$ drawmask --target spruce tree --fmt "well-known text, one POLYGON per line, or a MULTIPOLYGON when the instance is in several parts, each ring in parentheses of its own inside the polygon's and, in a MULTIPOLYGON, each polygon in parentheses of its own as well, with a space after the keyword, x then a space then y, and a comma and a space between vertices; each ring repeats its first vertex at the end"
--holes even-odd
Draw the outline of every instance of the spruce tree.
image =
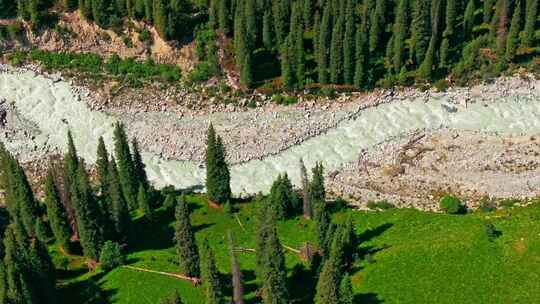
POLYGON ((72 190, 77 223, 80 240, 84 255, 93 260, 98 260, 101 246, 104 241, 100 225, 101 215, 98 205, 93 195, 83 161, 79 163, 76 182, 72 190))
POLYGON ((50 170, 45 180, 45 195, 44 202, 47 208, 47 215, 53 233, 56 240, 65 251, 69 253, 71 248, 70 246, 71 230, 64 207, 61 202, 57 188, 55 184, 52 171, 50 170))
POLYGON ((202 245, 201 252, 202 262, 201 268, 201 272, 202 280, 205 292, 205 304, 216 304, 223 303, 222 289, 218 271, 213 251, 211 249, 209 243, 207 239, 205 239, 202 245))
POLYGON ((257 38, 257 27, 256 18, 257 14, 255 6, 255 1, 257 0, 245 0, 245 13, 244 11, 245 16, 246 32, 246 37, 248 40, 248 45, 253 46, 256 44, 257 38))
POLYGON ((119 123, 115 124, 114 137, 114 143, 116 159, 118 170, 118 174, 124 197, 128 203, 128 205, 132 210, 137 208, 136 196, 138 187, 133 160, 131 154, 127 136, 123 125, 119 123))
POLYGON ((492 18, 492 14, 493 10, 494 0, 484 0, 483 13, 483 22, 487 24, 489 24, 492 18))
POLYGON ((469 0, 466 8, 464 14, 463 28, 464 32, 465 38, 470 38, 472 34, 472 30, 474 26, 475 12, 476 11, 475 0, 469 0))
POLYGON ((149 190, 149 183, 145 168, 139 148, 137 139, 133 139, 132 143, 133 157, 133 165, 135 176, 136 182, 144 187, 146 191, 149 190))
POLYGON ((280 49, 280 54, 281 70, 283 82, 283 86, 288 89, 292 88, 295 83, 294 73, 292 69, 292 62, 294 59, 291 48, 292 38, 290 34, 285 40, 283 44, 280 49))
POLYGON ((369 50, 371 54, 381 47, 382 38, 384 34, 386 19, 385 17, 387 8, 386 1, 388 0, 376 0, 375 10, 371 12, 370 22, 369 41, 369 50))
POLYGON ((312 215, 312 211, 310 199, 310 195, 309 182, 305 165, 301 157, 300 159, 300 172, 302 189, 303 207, 303 212, 304 218, 309 219, 311 219, 312 215))
POLYGON ((199 277, 200 273, 199 262, 199 256, 195 239, 195 236, 190 221, 190 214, 188 204, 184 201, 180 201, 176 209, 175 215, 176 219, 175 236, 174 236, 176 243, 176 248, 179 259, 181 272, 186 275, 192 277, 199 277))
POLYGON ((423 63, 429 45, 430 39, 431 28, 430 9, 429 0, 417 0, 414 2, 413 13, 413 17, 411 27, 412 33, 411 44, 411 50, 415 51, 410 53, 413 55, 414 53, 414 58, 417 64, 423 63))
POLYGON ((130 218, 129 209, 125 200, 123 194, 119 180, 115 159, 111 158, 108 169, 109 174, 108 177, 108 196, 110 200, 111 210, 110 209, 111 219, 113 222, 116 235, 116 240, 121 241, 126 241, 129 231, 130 218))
POLYGON ((303 0, 302 7, 303 24, 307 27, 306 28, 312 24, 313 12, 313 8, 314 4, 313 3, 312 4, 313 0, 303 0))
MULTIPOLYGON (((305 83, 305 56, 304 51, 305 53, 304 46, 304 27, 302 21, 300 18, 300 12, 298 12, 298 19, 295 24, 294 29, 291 25, 292 31, 294 31, 295 42, 294 46, 295 68, 295 76, 298 87, 303 87, 305 83)), ((300 11, 300 5, 298 5, 298 11, 300 11)))
POLYGON ((340 303, 339 291, 340 279, 340 269, 338 266, 339 263, 336 251, 332 250, 332 254, 328 257, 324 263, 319 279, 317 283, 315 299, 315 304, 331 304, 340 303))
POLYGON ((323 84, 327 84, 329 80, 328 77, 328 55, 330 35, 331 31, 330 26, 330 10, 329 6, 325 6, 323 15, 319 29, 317 60, 318 68, 317 66, 318 74, 318 79, 319 83, 323 84))
POLYGON ((511 63, 515 58, 517 49, 519 45, 519 35, 521 28, 521 12, 520 1, 518 0, 515 5, 514 12, 511 22, 510 28, 508 36, 506 43, 506 60, 511 63))
POLYGON ((344 83, 349 84, 353 84, 354 74, 355 52, 354 48, 355 46, 355 28, 354 11, 354 7, 353 0, 347 0, 346 19, 345 26, 345 30, 343 42, 343 79, 344 83))
POLYGON ((274 46, 274 32, 272 21, 272 14, 270 10, 266 9, 264 13, 263 20, 263 25, 262 34, 263 44, 267 50, 272 50, 274 46))
POLYGON ((207 135, 206 167, 206 186, 208 198, 212 201, 218 203, 223 204, 229 200, 231 196, 230 181, 230 174, 226 160, 226 152, 220 137, 216 135, 212 124, 210 124, 207 135))
POLYGON ((342 14, 333 26, 332 33, 330 52, 330 82, 336 84, 341 82, 342 69, 343 61, 343 35, 344 19, 342 14))
POLYGON ((219 0, 218 7, 218 19, 219 29, 226 35, 228 34, 230 30, 229 19, 229 12, 227 2, 229 1, 225 0, 219 0))
POLYGON ((99 136, 97 152, 96 167, 97 175, 100 187, 100 190, 102 195, 107 193, 108 173, 109 160, 108 159, 108 154, 103 138, 99 136))
POLYGON ((315 201, 315 200, 324 202, 326 194, 324 182, 324 169, 322 163, 316 163, 315 167, 312 170, 312 180, 310 184, 310 190, 309 190, 311 197, 310 196, 311 201, 315 201))
POLYGON ((352 284, 349 273, 346 273, 341 280, 340 286, 339 289, 339 296, 340 300, 339 304, 354 304, 354 295, 352 287, 352 284))
POLYGON ((153 23, 156 29, 159 34, 163 39, 167 39, 167 17, 166 6, 164 2, 164 0, 154 0, 153 3, 153 23))
POLYGON ((244 54, 244 61, 242 65, 240 82, 243 85, 247 88, 252 88, 253 84, 252 63, 251 54, 249 50, 244 54))
POLYGON ((141 211, 143 211, 145 217, 148 222, 152 222, 154 219, 154 213, 150 205, 150 204, 146 190, 142 184, 139 187, 137 198, 138 204, 141 211))
POLYGON ((446 0, 445 25, 445 29, 443 33, 443 40, 441 44, 440 51, 440 66, 445 67, 449 66, 451 62, 452 57, 451 50, 453 47, 456 39, 457 13, 457 5, 456 0, 446 0))
POLYGON ((262 255, 263 264, 262 271, 263 276, 261 277, 262 283, 262 293, 263 303, 273 303, 277 304, 284 303, 282 304, 289 303, 286 282, 287 274, 286 276, 285 260, 281 244, 279 240, 274 222, 268 226, 268 233, 265 239, 264 247, 264 251, 258 254, 262 255))
POLYGON ((361 88, 365 87, 366 71, 366 40, 365 33, 366 29, 365 27, 365 23, 362 23, 359 27, 356 32, 355 39, 355 61, 354 84, 355 88, 361 88))
POLYGON ((526 0, 525 11, 524 37, 524 45, 529 47, 533 46, 535 39, 535 32, 537 28, 536 26, 537 22, 538 8, 538 0, 526 0))
POLYGON ((405 41, 407 37, 408 19, 407 13, 409 9, 408 4, 408 0, 400 0, 396 13, 394 28, 393 51, 393 68, 395 73, 401 70, 404 63, 405 41))
POLYGON ((235 251, 235 243, 231 231, 228 231, 229 245, 229 249, 231 260, 231 280, 233 288, 233 292, 232 299, 234 304, 244 304, 244 291, 242 283, 242 274, 237 258, 235 251))

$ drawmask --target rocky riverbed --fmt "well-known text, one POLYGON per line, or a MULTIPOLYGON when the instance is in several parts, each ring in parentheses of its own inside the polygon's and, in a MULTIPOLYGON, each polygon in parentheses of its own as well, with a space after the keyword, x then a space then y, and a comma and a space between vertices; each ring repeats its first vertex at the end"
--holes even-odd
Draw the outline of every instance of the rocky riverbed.
POLYGON ((120 120, 124 122, 141 143, 150 177, 157 186, 171 184, 181 187, 192 187, 204 184, 204 169, 199 165, 204 155, 205 132, 211 121, 225 141, 231 166, 233 191, 240 196, 268 190, 273 179, 281 172, 288 172, 294 182, 298 182, 298 161, 301 156, 309 167, 321 160, 327 169, 329 191, 352 199, 361 204, 369 200, 389 199, 398 205, 429 209, 435 208, 434 202, 440 193, 452 191, 472 200, 471 206, 483 195, 498 197, 534 197, 538 173, 534 160, 536 139, 526 140, 540 133, 540 81, 525 77, 502 78, 492 83, 466 88, 457 88, 442 92, 409 90, 399 91, 378 91, 371 94, 342 94, 333 99, 321 98, 316 100, 300 98, 300 102, 292 106, 280 106, 266 103, 254 109, 239 103, 228 106, 226 111, 218 110, 223 104, 203 109, 188 108, 168 97, 177 107, 152 107, 152 99, 143 98, 141 103, 100 103, 98 93, 73 85, 59 75, 40 75, 31 71, 0 66, 0 97, 3 101, 0 111, 2 138, 7 147, 27 162, 43 161, 43 157, 61 153, 65 145, 65 132, 71 127, 81 155, 91 162, 95 159, 96 138, 103 135, 110 148, 113 122, 120 120), (411 134, 428 134, 413 144, 422 146, 418 155, 406 156, 417 148, 403 150, 402 143, 411 140, 411 134), (486 161, 495 158, 493 152, 505 156, 491 163, 486 161), (400 155, 398 167, 396 161, 396 152, 400 155))

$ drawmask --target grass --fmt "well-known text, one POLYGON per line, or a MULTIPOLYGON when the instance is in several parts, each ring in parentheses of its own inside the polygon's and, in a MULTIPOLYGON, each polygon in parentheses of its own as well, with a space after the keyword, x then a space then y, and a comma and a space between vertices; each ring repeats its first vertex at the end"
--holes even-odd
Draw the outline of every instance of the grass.
MULTIPOLYGON (((360 239, 359 258, 351 272, 357 303, 540 303, 540 206, 534 204, 527 207, 509 208, 493 212, 458 215, 437 214, 405 209, 392 209, 381 212, 361 212, 349 210, 339 210, 334 213, 334 220, 340 222, 352 213, 356 231, 360 239), (500 233, 496 239, 490 240, 486 235, 485 224, 490 221, 500 233), (369 264, 363 257, 369 253, 373 260, 369 264)), ((187 282, 155 274, 143 273, 120 267, 108 273, 85 271, 82 258, 70 256, 68 270, 63 272, 59 283, 61 296, 70 303, 83 303, 96 292, 109 303, 154 303, 178 290, 186 303, 203 303, 203 290, 187 282)), ((219 210, 208 208, 203 196, 190 196, 188 200, 193 210, 192 219, 198 243, 207 237, 216 255, 219 268, 227 285, 230 264, 226 236, 226 231, 231 230, 239 247, 255 248, 254 233, 256 229, 256 205, 252 203, 241 204, 237 214, 244 228, 239 225, 236 218, 219 210)), ((174 222, 171 214, 160 208, 157 212, 158 221, 151 226, 136 222, 138 245, 128 254, 129 265, 167 272, 178 272, 178 267, 172 237, 174 222)), ((285 250, 290 290, 295 303, 310 303, 315 282, 304 263, 292 252, 285 250)), ((299 217, 280 222, 278 228, 282 243, 298 249, 307 241, 314 243, 314 224, 299 217)), ((254 273, 255 253, 240 252, 239 259, 244 275, 248 303, 256 303, 257 280, 254 273)), ((55 248, 51 247, 55 263, 62 260, 55 248)), ((134 221, 142 221, 139 216, 134 221)))

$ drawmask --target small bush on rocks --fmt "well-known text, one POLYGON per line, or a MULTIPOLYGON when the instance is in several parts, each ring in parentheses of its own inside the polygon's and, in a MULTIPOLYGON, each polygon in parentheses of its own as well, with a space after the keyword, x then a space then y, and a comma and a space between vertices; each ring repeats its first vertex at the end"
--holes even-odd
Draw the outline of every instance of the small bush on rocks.
POLYGON ((466 211, 465 207, 461 201, 456 197, 451 195, 446 195, 441 198, 439 206, 440 206, 440 209, 449 214, 461 214, 465 212, 466 211))

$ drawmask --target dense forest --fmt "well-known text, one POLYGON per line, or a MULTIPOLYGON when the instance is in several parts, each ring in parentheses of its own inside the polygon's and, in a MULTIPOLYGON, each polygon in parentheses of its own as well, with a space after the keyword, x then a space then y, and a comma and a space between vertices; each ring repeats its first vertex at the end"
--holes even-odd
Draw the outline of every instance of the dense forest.
MULTIPOLYGON (((6 209, 2 208, 1 229, 2 241, 0 248, 0 303, 18 304, 65 303, 56 290, 56 275, 58 271, 49 252, 66 257, 83 256, 89 270, 111 271, 127 262, 125 254, 145 241, 133 220, 134 216, 141 216, 145 225, 151 226, 168 225, 156 219, 155 211, 160 207, 175 215, 174 234, 171 240, 175 245, 180 276, 197 284, 202 284, 205 295, 205 303, 225 303, 230 293, 234 303, 244 303, 241 268, 237 261, 233 235, 229 233, 228 240, 231 262, 230 286, 220 276, 212 249, 206 240, 201 244, 196 242, 194 228, 190 221, 191 208, 185 198, 185 193, 179 195, 174 188, 155 189, 148 180, 136 138, 130 144, 123 126, 117 123, 114 134, 114 153, 110 155, 102 138, 98 139, 96 169, 90 175, 83 159, 78 156, 72 136, 68 131, 68 147, 63 159, 52 161, 42 185, 44 193, 42 200, 37 198, 21 165, 4 147, 0 147, 1 185, 4 190, 6 209)), ((318 164, 313 168, 311 181, 305 168, 302 164, 303 187, 295 190, 286 174, 278 176, 266 198, 261 194, 255 199, 257 203, 256 260, 256 274, 260 284, 260 297, 264 303, 290 303, 284 254, 277 232, 277 222, 297 215, 316 223, 316 244, 307 244, 301 253, 318 279, 316 294, 307 294, 319 304, 353 303, 352 285, 348 273, 355 258, 356 236, 350 217, 339 225, 332 222, 326 199, 322 165, 318 164)), ((238 201, 231 196, 229 171, 225 158, 226 152, 221 139, 210 124, 208 132, 206 160, 207 177, 206 182, 208 205, 234 215, 238 201)), ((164 303, 180 303, 180 296, 176 294, 170 299, 164 299, 164 303)), ((104 303, 97 300, 91 301, 94 295, 89 295, 85 303, 104 303)))
POLYGON ((241 76, 241 82, 247 87, 274 86, 293 89, 313 86, 336 85, 359 89, 366 89, 377 86, 409 85, 447 79, 452 83, 463 84, 472 79, 489 79, 516 65, 525 65, 533 69, 538 66, 539 42, 538 0, 347 0, 244 0, 201 0, 193 2, 185 0, 66 0, 56 3, 51 0, 4 0, 0 0, 0 11, 5 17, 18 15, 36 25, 51 19, 47 12, 48 8, 70 10, 79 9, 85 18, 103 27, 120 28, 126 16, 153 25, 164 39, 185 41, 191 37, 197 41, 197 53, 201 61, 197 69, 201 80, 220 73, 218 53, 219 48, 226 48, 234 54, 234 66, 241 76), (233 39, 231 44, 219 43, 228 37, 233 39))

